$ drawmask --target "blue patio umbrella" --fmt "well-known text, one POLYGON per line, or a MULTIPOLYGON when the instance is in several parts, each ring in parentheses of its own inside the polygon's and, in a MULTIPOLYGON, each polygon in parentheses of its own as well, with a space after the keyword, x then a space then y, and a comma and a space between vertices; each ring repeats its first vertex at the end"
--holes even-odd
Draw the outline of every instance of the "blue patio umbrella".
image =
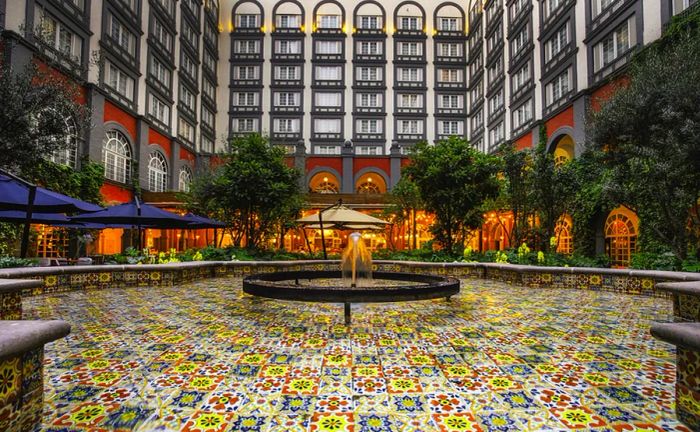
POLYGON ((141 231, 143 227, 165 229, 179 228, 188 229, 190 221, 182 216, 176 214, 141 202, 136 198, 131 202, 112 206, 100 211, 76 215, 70 218, 71 222, 88 223, 97 223, 109 226, 119 225, 120 226, 130 226, 139 230, 139 250, 141 247, 141 231))
POLYGON ((0 210, 16 210, 25 212, 26 216, 24 224, 21 246, 20 257, 26 257, 29 240, 29 230, 33 213, 50 213, 87 212, 100 210, 102 207, 73 198, 39 187, 0 169, 0 210))
POLYGON ((188 227, 192 229, 222 228, 227 227, 225 223, 208 218, 190 213, 188 213, 183 216, 188 220, 191 221, 188 227))

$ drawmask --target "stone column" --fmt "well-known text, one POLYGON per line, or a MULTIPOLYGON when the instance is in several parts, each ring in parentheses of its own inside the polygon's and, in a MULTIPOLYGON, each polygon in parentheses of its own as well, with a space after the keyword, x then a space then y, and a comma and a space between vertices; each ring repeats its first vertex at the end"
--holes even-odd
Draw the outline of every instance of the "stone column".
POLYGON ((354 193, 354 172, 353 174, 354 148, 351 140, 346 140, 341 150, 342 160, 342 166, 341 193, 354 193))
POLYGON ((390 181, 389 190, 393 189, 393 188, 399 181, 401 177, 401 162, 402 158, 401 151, 400 147, 397 141, 393 141, 390 148, 390 181))

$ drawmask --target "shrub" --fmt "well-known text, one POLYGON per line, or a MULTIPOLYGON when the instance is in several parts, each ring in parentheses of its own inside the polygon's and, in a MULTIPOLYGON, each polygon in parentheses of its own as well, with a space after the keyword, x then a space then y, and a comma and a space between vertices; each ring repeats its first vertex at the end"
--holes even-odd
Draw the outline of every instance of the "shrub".
POLYGON ((18 258, 11 256, 0 256, 0 268, 26 267, 30 267, 31 266, 36 265, 37 261, 33 259, 18 258))

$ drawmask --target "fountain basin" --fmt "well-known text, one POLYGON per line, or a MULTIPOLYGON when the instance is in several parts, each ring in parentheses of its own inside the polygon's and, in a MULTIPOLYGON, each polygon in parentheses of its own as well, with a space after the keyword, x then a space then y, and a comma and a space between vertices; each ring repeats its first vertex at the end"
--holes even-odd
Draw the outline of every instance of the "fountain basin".
POLYGON ((373 272, 371 286, 346 287, 339 284, 314 284, 313 281, 324 280, 342 280, 342 271, 286 271, 278 272, 255 274, 243 278, 243 292, 256 296, 275 299, 314 302, 345 303, 345 323, 350 324, 350 303, 394 302, 424 300, 440 298, 448 298, 460 292, 460 282, 456 278, 420 274, 393 272, 373 272), (311 283, 301 283, 307 281, 311 283), (394 283, 382 282, 389 281, 394 283))

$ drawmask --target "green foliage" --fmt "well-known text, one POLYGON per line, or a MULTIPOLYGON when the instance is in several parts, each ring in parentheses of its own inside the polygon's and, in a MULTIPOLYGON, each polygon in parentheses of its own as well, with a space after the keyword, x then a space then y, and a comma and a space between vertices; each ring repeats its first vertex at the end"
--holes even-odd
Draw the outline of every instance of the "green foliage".
POLYGON ((76 170, 65 165, 55 163, 48 160, 41 160, 35 166, 26 168, 24 175, 27 180, 34 182, 54 191, 76 198, 99 205, 102 204, 102 196, 100 190, 104 182, 104 168, 100 163, 92 162, 86 156, 81 162, 80 170, 76 170))
POLYGON ((256 134, 233 139, 230 144, 228 153, 219 155, 224 162, 214 171, 200 173, 192 184, 190 191, 184 198, 188 209, 217 219, 227 223, 230 228, 234 243, 238 248, 244 243, 249 248, 255 248, 261 245, 264 240, 275 233, 280 233, 289 228, 301 210, 302 197, 299 185, 300 173, 295 169, 291 168, 285 163, 283 150, 275 146, 271 146, 266 138, 256 134))
POLYGON ((616 202, 623 203, 636 212, 641 219, 640 234, 643 241, 662 244, 680 260, 687 258, 689 249, 698 249, 700 239, 697 228, 700 224, 698 203, 700 198, 700 112, 697 107, 700 96, 700 37, 687 34, 674 36, 674 41, 662 50, 650 49, 630 66, 628 86, 619 89, 592 117, 590 126, 592 145, 595 150, 604 151, 601 160, 608 171, 605 185, 616 202))
POLYGON ((0 140, 0 168, 6 169, 22 174, 27 170, 31 170, 57 151, 66 149, 70 143, 70 134, 80 134, 89 124, 89 112, 84 106, 77 102, 79 95, 77 86, 69 83, 55 74, 41 71, 32 63, 23 70, 15 70, 10 67, 0 68, 0 140))
POLYGON ((482 207, 486 200, 495 198, 498 194, 499 184, 496 175, 500 168, 499 158, 477 151, 466 140, 451 136, 448 140, 440 141, 433 146, 424 142, 416 145, 410 156, 410 163, 404 170, 405 175, 416 184, 425 205, 425 209, 435 214, 435 223, 431 228, 435 238, 446 252, 459 255, 470 231, 480 226, 482 221, 482 207))
POLYGON ((26 267, 36 265, 36 260, 31 259, 19 258, 11 256, 0 256, 0 268, 26 267))
POLYGON ((385 210, 383 216, 393 223, 390 228, 392 230, 387 236, 389 240, 393 242, 394 235, 393 230, 398 225, 407 223, 409 230, 409 248, 415 249, 415 244, 417 235, 416 220, 416 211, 423 208, 423 204, 418 187, 409 177, 403 176, 387 195, 387 200, 389 205, 385 210), (411 240, 414 244, 411 248, 411 240))

